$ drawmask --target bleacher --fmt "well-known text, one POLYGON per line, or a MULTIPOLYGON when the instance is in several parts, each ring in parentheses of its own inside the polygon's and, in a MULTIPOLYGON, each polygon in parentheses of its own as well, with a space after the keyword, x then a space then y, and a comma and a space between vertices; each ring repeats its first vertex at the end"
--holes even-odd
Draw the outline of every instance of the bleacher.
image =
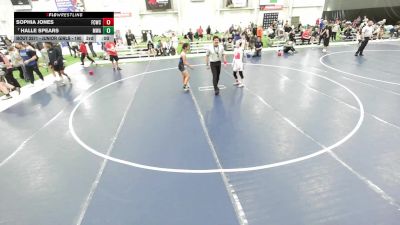
POLYGON ((124 45, 117 46, 116 49, 118 53, 119 58, 135 58, 148 57, 149 55, 148 56, 147 46, 142 44, 140 44, 138 45, 129 47, 124 45))
POLYGON ((193 41, 195 42, 190 42, 190 53, 193 54, 206 53, 207 46, 211 45, 212 43, 212 41, 193 41))

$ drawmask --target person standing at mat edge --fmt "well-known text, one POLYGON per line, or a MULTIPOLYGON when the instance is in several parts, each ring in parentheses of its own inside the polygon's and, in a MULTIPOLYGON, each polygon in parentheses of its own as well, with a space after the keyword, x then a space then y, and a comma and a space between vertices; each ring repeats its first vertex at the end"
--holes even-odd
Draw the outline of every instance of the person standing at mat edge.
POLYGON ((118 63, 119 59, 115 46, 115 43, 113 42, 107 42, 105 45, 106 51, 109 56, 111 62, 112 62, 114 72, 117 68, 117 70, 123 70, 119 67, 118 63), (115 60, 115 64, 114 62, 115 60))
POLYGON ((186 67, 193 69, 191 65, 187 62, 186 54, 189 48, 189 44, 188 43, 184 43, 182 46, 182 50, 180 60, 179 58, 178 68, 181 72, 183 77, 183 87, 184 91, 188 91, 189 89, 188 83, 189 81, 190 75, 186 67))
POLYGON ((91 62, 91 64, 94 64, 95 62, 88 54, 87 47, 86 49, 86 44, 85 42, 81 42, 80 45, 79 49, 81 53, 81 65, 84 65, 84 59, 87 57, 91 62))
POLYGON ((213 40, 213 44, 207 49, 206 56, 206 61, 207 69, 211 69, 213 77, 213 84, 215 92, 215 95, 219 95, 219 90, 218 85, 221 69, 221 60, 223 59, 225 65, 227 64, 226 57, 223 47, 219 45, 219 37, 214 35, 213 40))
POLYGON ((357 55, 363 56, 363 51, 368 43, 373 34, 374 29, 373 26, 373 22, 374 21, 370 20, 368 21, 368 25, 363 28, 361 34, 361 39, 362 41, 360 46, 355 54, 355 56, 359 56, 357 55))

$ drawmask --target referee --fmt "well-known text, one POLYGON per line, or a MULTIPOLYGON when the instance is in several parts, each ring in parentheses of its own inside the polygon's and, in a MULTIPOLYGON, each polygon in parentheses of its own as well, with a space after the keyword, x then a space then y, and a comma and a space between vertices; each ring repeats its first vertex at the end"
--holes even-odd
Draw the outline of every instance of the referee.
POLYGON ((357 55, 363 56, 363 51, 366 46, 371 38, 372 38, 373 32, 374 30, 373 25, 373 21, 371 20, 369 20, 368 23, 369 24, 362 29, 361 40, 363 40, 360 46, 355 54, 355 56, 359 56, 357 55))
POLYGON ((207 50, 206 57, 206 61, 207 69, 211 68, 212 73, 213 77, 213 84, 215 92, 215 95, 219 95, 219 90, 218 85, 221 69, 221 60, 223 59, 225 65, 227 63, 226 58, 223 47, 219 44, 219 37, 214 35, 213 40, 213 45, 208 48, 207 50))

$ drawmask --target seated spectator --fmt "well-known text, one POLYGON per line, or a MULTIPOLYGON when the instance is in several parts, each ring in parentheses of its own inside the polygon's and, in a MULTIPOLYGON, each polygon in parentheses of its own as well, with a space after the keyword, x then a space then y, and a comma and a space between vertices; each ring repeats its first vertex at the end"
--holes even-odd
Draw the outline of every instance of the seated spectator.
POLYGON ((295 44, 291 41, 287 41, 284 45, 283 50, 284 53, 289 53, 290 50, 291 52, 292 53, 297 53, 293 46, 295 44))
POLYGON ((292 41, 295 45, 296 43, 295 35, 295 31, 293 28, 289 34, 289 41, 292 41))
POLYGON ((147 49, 150 57, 152 55, 155 56, 156 54, 156 52, 154 48, 154 44, 149 40, 147 45, 147 49))
POLYGON ((262 42, 260 37, 257 37, 257 40, 255 44, 255 55, 254 53, 253 57, 260 57, 261 55, 261 53, 263 46, 262 42))
POLYGON ((319 28, 315 28, 311 35, 312 35, 311 38, 311 43, 314 43, 318 38, 319 40, 319 28))
POLYGON ((292 29, 289 25, 287 20, 284 26, 284 29, 285 33, 289 33, 292 29))
POLYGON ((236 31, 233 36, 233 41, 235 45, 236 41, 240 40, 241 38, 239 31, 236 31))
POLYGON ((251 35, 249 45, 250 50, 253 51, 254 47, 255 49, 255 44, 257 41, 257 36, 255 35, 251 35))
POLYGON ((390 30, 390 37, 393 38, 397 38, 399 35, 399 25, 397 25, 393 26, 390 30))
POLYGON ((2 99, 9 99, 13 97, 10 94, 10 90, 17 90, 19 93, 19 87, 18 89, 12 85, 8 83, 3 80, 3 75, 1 75, 1 74, 2 74, 6 72, 3 71, 0 71, 0 86, 0 91, 6 96, 2 99))
POLYGON ((227 51, 233 51, 234 49, 234 44, 232 38, 228 38, 228 41, 224 43, 224 50, 227 51))
POLYGON ((275 38, 275 34, 273 30, 272 26, 269 26, 266 32, 266 34, 269 38, 274 39, 275 38))
POLYGON ((189 33, 188 31, 187 36, 191 43, 192 41, 193 43, 194 35, 191 29, 189 29, 189 33))
POLYGON ((162 56, 163 54, 163 48, 161 40, 158 40, 157 44, 156 45, 156 55, 158 56, 162 56))
POLYGON ((276 32, 277 34, 277 38, 281 40, 285 39, 285 33, 282 27, 279 26, 276 32))
POLYGON ((377 35, 377 39, 382 39, 384 34, 384 27, 382 26, 380 26, 377 31, 378 32, 377 35))
POLYGON ((343 35, 344 33, 345 39, 349 40, 347 39, 352 39, 352 33, 351 35, 352 31, 352 27, 351 24, 348 24, 346 28, 343 30, 343 35))
POLYGON ((18 88, 19 89, 21 87, 18 81, 14 78, 13 73, 13 66, 10 61, 9 61, 7 56, 0 52, 0 59, 1 69, 4 73, 4 77, 3 78, 14 87, 18 88))
POLYGON ((79 54, 79 50, 78 43, 76 42, 72 42, 71 45, 71 49, 74 53, 74 58, 77 58, 77 55, 80 56, 79 54))
POLYGON ((301 36, 302 43, 303 45, 305 40, 309 42, 307 43, 310 44, 311 37, 311 33, 310 29, 305 29, 307 30, 304 30, 301 36))

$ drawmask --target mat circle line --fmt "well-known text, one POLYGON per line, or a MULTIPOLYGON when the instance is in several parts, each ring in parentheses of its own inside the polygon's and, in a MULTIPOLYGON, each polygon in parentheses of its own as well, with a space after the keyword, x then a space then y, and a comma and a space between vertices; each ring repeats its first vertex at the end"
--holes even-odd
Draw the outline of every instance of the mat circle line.
MULTIPOLYGON (((399 85, 400 87, 400 83, 394 82, 378 79, 367 77, 355 74, 338 69, 328 65, 327 64, 323 62, 323 59, 328 56, 333 55, 344 53, 348 53, 349 52, 354 53, 354 51, 341 51, 337 52, 334 52, 325 54, 324 56, 320 57, 320 63, 324 66, 335 71, 345 74, 355 77, 361 78, 363 79, 370 80, 387 84, 395 85, 399 85)), ((396 52, 400 51, 400 50, 365 50, 365 52, 396 52)), ((358 56, 361 57, 363 56, 358 56)))
MULTIPOLYGON (((360 114, 356 125, 345 137, 333 144, 310 154, 292 159, 258 166, 234 168, 210 169, 189 169, 171 168, 152 166, 137 163, 117 158, 101 153, 95 149, 94 149, 81 140, 75 131, 73 124, 73 118, 80 105, 93 95, 106 88, 112 85, 125 80, 130 79, 148 74, 152 74, 164 71, 177 70, 177 68, 175 67, 168 68, 145 72, 127 77, 110 83, 93 91, 80 100, 73 109, 69 118, 69 130, 74 140, 86 150, 99 157, 108 160, 125 165, 134 167, 153 171, 173 173, 194 174, 228 173, 246 172, 262 170, 291 164, 313 158, 329 151, 341 145, 350 139, 360 128, 364 120, 364 107, 361 101, 357 95, 347 87, 340 83, 322 75, 311 72, 289 67, 264 64, 255 64, 247 63, 246 65, 278 68, 301 72, 319 77, 335 84, 343 88, 354 97, 358 105, 360 114)), ((196 67, 205 66, 205 64, 192 65, 196 67)))

